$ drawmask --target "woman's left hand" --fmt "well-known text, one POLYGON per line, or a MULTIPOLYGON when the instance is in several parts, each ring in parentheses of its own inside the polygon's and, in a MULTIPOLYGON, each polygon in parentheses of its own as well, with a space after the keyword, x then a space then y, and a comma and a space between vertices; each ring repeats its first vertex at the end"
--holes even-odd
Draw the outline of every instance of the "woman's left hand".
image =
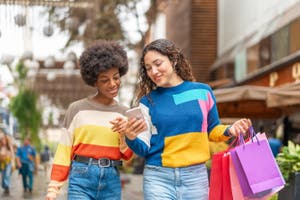
POLYGON ((252 123, 250 119, 243 118, 243 119, 238 120, 235 122, 233 124, 228 130, 231 136, 239 136, 237 135, 241 134, 245 135, 249 129, 252 125, 252 123))
POLYGON ((109 122, 114 126, 112 126, 112 130, 115 132, 117 132, 124 136, 125 135, 125 131, 127 126, 127 121, 126 119, 121 117, 118 117, 112 121, 109 122))

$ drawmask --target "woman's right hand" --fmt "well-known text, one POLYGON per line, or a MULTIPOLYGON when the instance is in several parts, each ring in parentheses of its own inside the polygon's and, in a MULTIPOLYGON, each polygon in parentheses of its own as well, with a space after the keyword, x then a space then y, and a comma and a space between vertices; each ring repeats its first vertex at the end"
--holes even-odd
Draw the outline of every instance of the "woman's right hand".
POLYGON ((146 130, 147 130, 147 125, 144 119, 130 118, 127 123, 126 130, 125 128, 125 133, 126 137, 130 140, 134 140, 140 133, 146 130))
POLYGON ((55 200, 55 198, 51 197, 46 197, 45 200, 55 200))

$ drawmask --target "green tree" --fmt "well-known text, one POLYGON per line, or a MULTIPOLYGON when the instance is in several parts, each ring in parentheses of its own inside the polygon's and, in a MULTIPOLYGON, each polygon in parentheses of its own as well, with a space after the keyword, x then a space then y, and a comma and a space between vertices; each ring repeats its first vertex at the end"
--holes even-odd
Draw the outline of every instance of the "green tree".
POLYGON ((18 122, 22 141, 26 136, 30 137, 33 143, 37 149, 40 149, 41 145, 40 139, 38 135, 41 124, 41 113, 38 107, 38 97, 37 93, 30 88, 27 82, 27 74, 28 70, 21 60, 16 66, 16 71, 19 77, 14 81, 19 91, 17 95, 10 100, 9 108, 12 113, 16 118, 18 122))

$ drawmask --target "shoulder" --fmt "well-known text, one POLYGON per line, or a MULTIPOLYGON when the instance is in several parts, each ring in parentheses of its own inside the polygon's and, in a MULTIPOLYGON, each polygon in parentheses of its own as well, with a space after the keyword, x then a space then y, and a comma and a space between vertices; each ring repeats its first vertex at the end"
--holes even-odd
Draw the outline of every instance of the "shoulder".
POLYGON ((87 99, 85 98, 83 99, 81 99, 73 102, 69 105, 68 110, 71 109, 72 110, 76 109, 80 109, 81 106, 82 108, 82 106, 87 104, 87 99))
POLYGON ((204 89, 205 90, 212 91, 212 88, 207 84, 199 82, 188 82, 188 84, 192 87, 199 89, 204 89))

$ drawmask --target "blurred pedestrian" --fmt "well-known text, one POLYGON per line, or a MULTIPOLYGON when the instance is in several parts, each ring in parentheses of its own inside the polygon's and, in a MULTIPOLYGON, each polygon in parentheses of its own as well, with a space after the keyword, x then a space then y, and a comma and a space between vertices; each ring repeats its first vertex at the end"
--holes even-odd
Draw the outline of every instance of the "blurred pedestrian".
POLYGON ((275 133, 273 130, 271 132, 267 133, 268 141, 271 149, 274 156, 275 158, 279 152, 280 152, 282 147, 282 143, 280 139, 276 138, 275 133))
POLYGON ((22 178, 23 185, 24 195, 30 194, 32 193, 34 178, 34 173, 37 172, 37 165, 36 152, 35 148, 31 145, 31 141, 30 137, 26 137, 23 142, 23 146, 22 144, 17 150, 17 165, 19 169, 19 173, 21 174, 22 178))
POLYGON ((47 200, 55 199, 64 183, 68 178, 68 200, 78 199, 93 200, 99 199, 121 200, 121 184, 118 166, 122 165, 121 159, 129 160, 134 153, 126 146, 125 137, 122 133, 122 128, 115 131, 112 131, 110 122, 118 117, 123 118, 123 114, 128 108, 121 105, 114 99, 118 94, 121 82, 121 76, 125 75, 128 69, 128 64, 127 55, 123 47, 115 41, 106 41, 102 40, 97 42, 83 52, 79 60, 81 75, 86 84, 97 89, 97 93, 72 103, 66 111, 61 140, 54 157, 51 178, 48 188, 47 200))
POLYGON ((1 185, 4 190, 3 195, 4 196, 8 196, 10 193, 10 183, 11 175, 14 164, 15 159, 14 152, 11 140, 9 136, 0 130, 0 163, 1 181, 1 185))
POLYGON ((51 155, 51 151, 48 145, 45 145, 43 150, 40 154, 40 160, 42 165, 45 172, 47 173, 49 168, 50 168, 50 161, 51 155))
POLYGON ((212 90, 207 84, 195 82, 190 65, 179 48, 177 48, 173 42, 165 39, 160 39, 152 42, 145 47, 142 53, 138 81, 139 91, 138 95, 139 103, 139 107, 143 110, 148 126, 148 130, 141 133, 134 129, 143 123, 134 118, 128 120, 127 126, 125 131, 127 144, 135 153, 146 159, 144 171, 144 200, 173 199, 208 200, 208 177, 205 163, 210 157, 209 146, 208 144, 209 140, 216 141, 226 141, 231 137, 247 131, 251 125, 250 119, 240 119, 230 126, 220 124, 215 98, 212 90))

